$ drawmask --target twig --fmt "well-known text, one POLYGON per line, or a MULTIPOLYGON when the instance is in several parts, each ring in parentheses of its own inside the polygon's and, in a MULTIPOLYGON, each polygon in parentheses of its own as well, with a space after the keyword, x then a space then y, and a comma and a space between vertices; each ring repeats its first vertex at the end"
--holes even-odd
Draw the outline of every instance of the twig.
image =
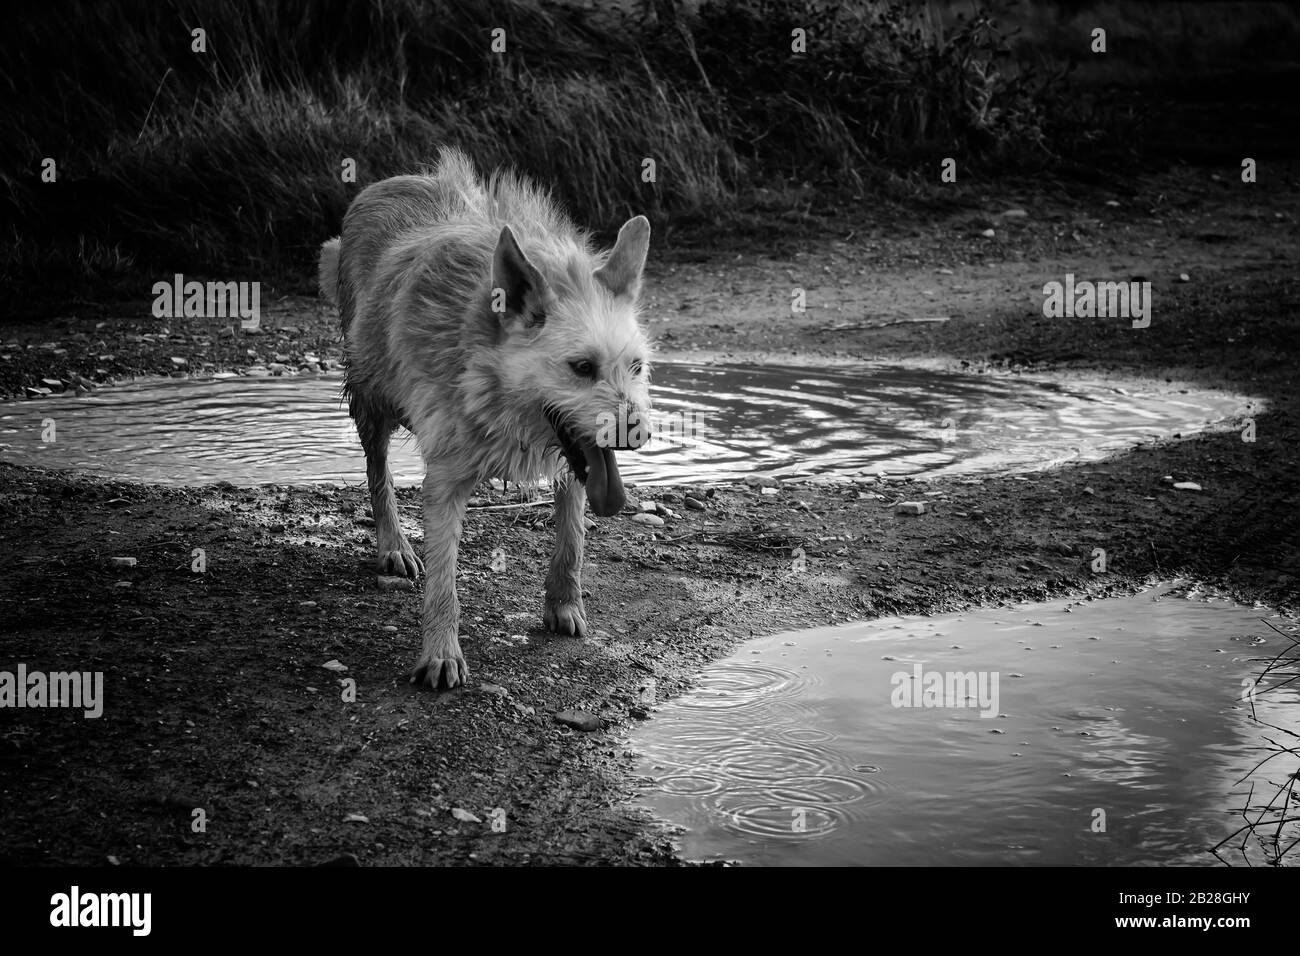
POLYGON ((476 506, 466 509, 472 511, 503 510, 528 508, 554 504, 554 499, 541 499, 534 501, 524 502, 509 504, 476 506))
POLYGON ((846 323, 820 327, 812 331, 821 332, 832 332, 862 330, 874 329, 903 324, 920 323, 931 323, 946 322, 951 320, 951 316, 936 316, 932 317, 917 317, 897 319, 883 322, 865 323, 846 323))

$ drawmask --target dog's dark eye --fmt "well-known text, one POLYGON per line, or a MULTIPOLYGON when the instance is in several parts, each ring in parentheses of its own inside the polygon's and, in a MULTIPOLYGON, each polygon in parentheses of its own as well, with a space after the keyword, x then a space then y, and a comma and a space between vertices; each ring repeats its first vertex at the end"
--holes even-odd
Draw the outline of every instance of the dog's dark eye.
POLYGON ((570 367, 575 374, 582 377, 595 379, 596 375, 596 367, 595 363, 587 359, 568 362, 570 367))

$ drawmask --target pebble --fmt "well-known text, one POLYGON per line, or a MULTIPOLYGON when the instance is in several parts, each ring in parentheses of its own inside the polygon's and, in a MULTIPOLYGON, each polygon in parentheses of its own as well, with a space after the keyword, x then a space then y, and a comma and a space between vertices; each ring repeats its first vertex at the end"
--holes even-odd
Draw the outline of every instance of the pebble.
POLYGON ((599 730, 604 726, 604 721, 600 718, 584 711, 572 710, 565 710, 557 713, 553 716, 553 720, 558 723, 585 732, 591 732, 599 730))
POLYGON ((702 511, 706 511, 706 505, 701 501, 693 497, 687 496, 684 500, 685 507, 689 510, 702 511))
POLYGON ((906 515, 920 515, 926 513, 926 503, 918 501, 905 501, 897 504, 895 510, 895 514, 906 515))
POLYGON ((188 362, 185 358, 173 356, 169 359, 173 365, 178 368, 182 368, 187 366, 188 362))
POLYGON ((1198 491, 1204 490, 1199 484, 1194 482, 1175 482, 1172 487, 1179 490, 1198 491))
POLYGON ((452 808, 450 812, 457 821, 467 822, 482 823, 481 819, 471 812, 460 808, 452 808))
POLYGON ((651 500, 643 500, 638 502, 638 508, 641 513, 656 513, 656 503, 651 500))
POLYGON ((321 666, 324 668, 336 672, 344 672, 348 670, 348 667, 336 659, 332 659, 321 666))
POLYGON ((500 685, 489 683, 484 683, 479 685, 479 691, 485 693, 505 698, 510 696, 508 689, 500 685))
POLYGON ((111 557, 109 563, 111 567, 120 568, 132 568, 137 566, 138 562, 135 557, 111 557))
POLYGON ((988 238, 994 238, 996 234, 994 229, 990 228, 982 231, 981 236, 988 238))
POLYGON ((377 575, 377 585, 379 590, 385 592, 405 591, 414 589, 414 583, 413 579, 401 576, 381 575, 377 575))
POLYGON ((663 518, 653 514, 644 513, 640 513, 632 517, 633 522, 654 527, 661 527, 665 526, 665 522, 663 518))

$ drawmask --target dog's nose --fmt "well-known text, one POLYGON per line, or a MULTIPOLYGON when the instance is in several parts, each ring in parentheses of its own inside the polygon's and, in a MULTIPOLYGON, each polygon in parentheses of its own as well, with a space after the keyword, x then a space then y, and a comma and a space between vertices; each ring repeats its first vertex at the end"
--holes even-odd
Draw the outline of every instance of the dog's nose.
POLYGON ((634 450, 642 447, 648 442, 651 436, 651 428, 649 416, 640 409, 632 407, 626 411, 624 419, 625 428, 621 430, 625 437, 624 447, 634 450))

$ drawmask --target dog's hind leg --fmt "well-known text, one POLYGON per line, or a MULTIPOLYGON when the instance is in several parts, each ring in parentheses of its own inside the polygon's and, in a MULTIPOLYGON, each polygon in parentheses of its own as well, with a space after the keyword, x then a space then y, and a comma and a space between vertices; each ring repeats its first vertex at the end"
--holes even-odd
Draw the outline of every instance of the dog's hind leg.
POLYGON ((422 562, 401 531, 391 475, 387 464, 388 446, 397 422, 354 393, 348 403, 366 456, 367 475, 378 547, 377 570, 379 574, 414 578, 423 572, 422 562))
POLYGON ((581 578, 585 539, 584 510, 586 495, 584 487, 570 475, 564 474, 555 481, 555 501, 556 547, 546 580, 544 622, 553 633, 586 637, 588 629, 582 593, 581 578))

